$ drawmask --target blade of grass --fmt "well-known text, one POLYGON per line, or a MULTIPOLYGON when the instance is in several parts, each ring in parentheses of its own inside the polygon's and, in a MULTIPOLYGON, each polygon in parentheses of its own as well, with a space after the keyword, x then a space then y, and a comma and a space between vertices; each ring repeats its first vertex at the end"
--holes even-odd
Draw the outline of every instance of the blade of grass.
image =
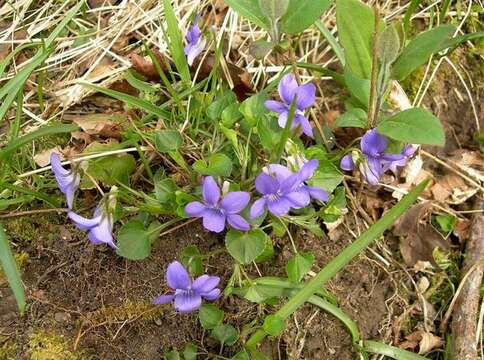
POLYGON ((343 67, 344 67, 345 63, 344 51, 343 50, 336 39, 327 28, 319 19, 315 23, 316 26, 321 33, 328 42, 343 67))
POLYGON ((344 86, 345 84, 344 76, 332 70, 327 69, 322 66, 314 64, 311 64, 299 62, 295 64, 298 67, 318 72, 326 76, 329 76, 333 78, 339 84, 344 86))
MULTIPOLYGON (((342 252, 331 261, 311 280, 282 306, 275 314, 284 320, 297 310, 303 304, 330 279, 340 271, 347 264, 358 255, 396 221, 415 201, 428 184, 431 179, 426 179, 419 184, 405 196, 377 222, 371 226, 371 227, 349 246, 345 248, 342 252)), ((262 328, 254 333, 245 344, 249 350, 256 349, 256 345, 262 341, 267 335, 262 328)))
POLYGON ((9 54, 7 56, 1 63, 0 61, 0 79, 4 74, 5 70, 12 60, 22 51, 28 49, 32 47, 37 47, 43 45, 40 43, 29 43, 27 44, 23 44, 17 47, 9 54))
POLYGON ((4 273, 15 297, 20 314, 23 315, 25 310, 26 305, 26 301, 25 294, 18 267, 12 254, 10 246, 8 240, 7 235, 4 230, 0 224, 0 261, 4 273))
POLYGON ((372 341, 363 341, 363 349, 369 352, 382 355, 388 356, 394 359, 399 360, 428 360, 428 358, 419 355, 414 353, 391 346, 380 342, 372 341))
POLYGON ((8 156, 14 151, 19 148, 29 143, 38 138, 51 135, 63 133, 69 133, 77 130, 80 128, 76 125, 70 124, 55 124, 57 125, 46 126, 25 135, 21 137, 14 139, 9 142, 7 146, 0 150, 0 160, 4 160, 8 156))
POLYGON ((318 296, 311 296, 308 300, 308 302, 314 305, 319 307, 325 311, 333 315, 344 324, 350 333, 352 340, 354 344, 358 343, 360 340, 360 335, 359 330, 355 322, 343 311, 338 307, 325 300, 318 296))
POLYGON ((411 1, 407 10, 405 14, 403 22, 404 26, 405 35, 408 36, 411 28, 411 17, 414 13, 421 1, 422 0, 411 0, 411 1))
POLYGON ((179 24, 171 4, 171 0, 163 0, 164 11, 167 28, 167 33, 169 40, 169 46, 173 61, 184 83, 189 84, 191 76, 190 77, 190 72, 184 51, 183 43, 181 34, 179 30, 179 24))
POLYGON ((0 181, 0 189, 4 188, 13 191, 32 196, 38 199, 43 201, 54 208, 58 208, 60 207, 60 203, 58 201, 51 197, 43 193, 25 188, 20 186, 15 185, 0 181))
POLYGON ((127 103, 129 105, 134 107, 145 111, 159 117, 167 120, 171 118, 171 113, 165 110, 164 110, 148 101, 129 95, 113 90, 97 86, 93 84, 85 82, 80 82, 80 84, 87 87, 114 98, 127 103))

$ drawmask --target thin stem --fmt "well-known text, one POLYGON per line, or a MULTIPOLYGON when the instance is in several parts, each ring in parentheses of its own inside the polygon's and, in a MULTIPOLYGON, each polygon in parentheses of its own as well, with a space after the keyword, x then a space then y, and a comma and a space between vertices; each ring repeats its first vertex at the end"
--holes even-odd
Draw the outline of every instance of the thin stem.
POLYGON ((281 222, 287 233, 292 245, 293 249, 296 255, 297 253, 298 255, 298 251, 293 238, 287 226, 283 220, 281 218, 281 222))
POLYGON ((371 83, 369 103, 368 122, 370 128, 374 128, 376 124, 378 115, 377 103, 378 71, 378 53, 380 36, 379 32, 380 14, 380 10, 378 4, 375 4, 374 9, 374 19, 375 21, 374 25, 375 27, 373 35, 373 41, 371 79, 371 83))

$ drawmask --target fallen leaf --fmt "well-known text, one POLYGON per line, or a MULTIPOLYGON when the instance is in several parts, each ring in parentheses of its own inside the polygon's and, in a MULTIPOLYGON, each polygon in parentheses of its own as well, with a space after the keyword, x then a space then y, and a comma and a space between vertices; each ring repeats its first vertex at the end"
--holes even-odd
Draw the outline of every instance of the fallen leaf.
POLYGON ((435 199, 439 201, 444 202, 455 205, 462 204, 477 193, 479 189, 468 183, 461 177, 453 173, 451 173, 436 179, 436 183, 431 187, 431 191, 435 199))
POLYGON ((448 242, 444 239, 440 233, 427 223, 420 223, 425 218, 429 208, 429 204, 423 203, 413 206, 400 218, 393 231, 395 235, 400 236, 400 251, 407 266, 412 267, 419 261, 428 261, 435 264, 432 254, 435 248, 438 247, 443 250, 448 250, 450 246, 448 242))
POLYGON ((458 219, 454 227, 453 232, 458 238, 461 244, 465 243, 469 238, 470 236, 470 226, 472 222, 472 221, 468 219, 458 219))
POLYGON ((428 332, 424 332, 422 335, 422 338, 419 344, 419 354, 422 354, 427 353, 433 349, 442 347, 443 343, 443 340, 439 337, 433 334, 428 332))
MULTIPOLYGON (((10 34, 5 40, 4 38, 5 41, 0 44, 0 61, 4 60, 16 47, 20 45, 18 42, 14 43, 13 44, 13 40, 23 40, 28 38, 28 33, 24 30, 17 30, 12 34, 14 35, 10 34), (10 44, 8 41, 12 41, 10 44)), ((0 26, 0 32, 4 32, 2 31, 5 30, 10 26, 0 26)))
POLYGON ((106 138, 110 138, 121 139, 122 124, 126 121, 126 116, 122 114, 90 114, 88 115, 66 115, 65 118, 72 121, 81 127, 82 130, 89 135, 95 135, 106 138))
POLYGON ((42 151, 33 156, 33 158, 37 165, 41 166, 39 167, 44 167, 50 164, 50 157, 53 152, 60 154, 62 159, 65 158, 63 157, 61 148, 57 145, 56 147, 42 151))

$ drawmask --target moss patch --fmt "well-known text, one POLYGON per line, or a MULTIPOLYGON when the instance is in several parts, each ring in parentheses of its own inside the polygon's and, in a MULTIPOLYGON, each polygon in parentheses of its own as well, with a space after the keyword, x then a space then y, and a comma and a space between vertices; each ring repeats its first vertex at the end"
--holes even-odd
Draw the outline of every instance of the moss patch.
POLYGON ((55 360, 59 359, 68 360, 80 360, 86 358, 81 354, 75 353, 69 350, 70 345, 67 340, 59 336, 52 332, 40 331, 31 335, 28 345, 28 353, 30 356, 31 360, 55 360))

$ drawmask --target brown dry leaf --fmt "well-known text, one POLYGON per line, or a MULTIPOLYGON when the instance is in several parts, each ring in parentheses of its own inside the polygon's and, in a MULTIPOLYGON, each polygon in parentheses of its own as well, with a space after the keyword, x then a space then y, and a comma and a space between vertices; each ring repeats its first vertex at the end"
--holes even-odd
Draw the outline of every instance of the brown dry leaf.
POLYGON ((443 343, 443 340, 439 337, 431 333, 427 332, 423 332, 421 342, 420 340, 419 347, 419 354, 422 354, 427 353, 433 349, 442 347, 443 343))
POLYGON ((50 164, 50 157, 53 152, 58 153, 56 154, 61 154, 61 158, 63 158, 61 147, 57 146, 56 147, 42 151, 33 156, 33 158, 37 165, 41 166, 39 167, 44 167, 50 164))
POLYGON ((435 199, 442 202, 446 202, 450 204, 458 205, 463 203, 476 194, 480 190, 470 184, 469 184, 461 177, 453 173, 450 173, 440 178, 436 179, 436 183, 431 187, 431 191, 435 199))
POLYGON ((81 127, 82 130, 89 135, 95 135, 106 138, 110 138, 121 139, 122 124, 126 121, 126 115, 120 114, 90 114, 88 115, 66 115, 65 118, 72 121, 81 127))
POLYGON ((460 243, 464 243, 468 240, 470 236, 470 232, 471 228, 470 228, 472 221, 468 219, 458 219, 455 225, 453 232, 458 238, 460 242, 460 243))
MULTIPOLYGON (((101 60, 90 73, 86 76, 86 80, 88 80, 94 82, 98 81, 107 77, 112 73, 115 68, 115 65, 113 61, 110 57, 106 56, 104 56, 101 60)), ((89 68, 93 64, 90 64, 86 66, 89 68)))
POLYGON ((406 341, 401 343, 399 347, 403 349, 407 349, 415 350, 419 345, 419 354, 423 354, 428 352, 433 349, 441 347, 443 343, 442 339, 429 332, 421 330, 417 330, 406 337, 406 341))
POLYGON ((403 259, 407 266, 412 267, 419 261, 429 261, 434 265, 433 252, 436 247, 445 250, 449 249, 449 243, 433 227, 425 223, 420 224, 420 220, 424 218, 429 208, 428 204, 424 203, 415 205, 408 210, 400 219, 393 230, 394 234, 401 237, 400 244, 400 249, 403 259))
POLYGON ((484 157, 480 151, 459 150, 454 153, 452 157, 449 159, 451 163, 455 164, 458 168, 466 173, 470 177, 480 182, 484 182, 484 157))

